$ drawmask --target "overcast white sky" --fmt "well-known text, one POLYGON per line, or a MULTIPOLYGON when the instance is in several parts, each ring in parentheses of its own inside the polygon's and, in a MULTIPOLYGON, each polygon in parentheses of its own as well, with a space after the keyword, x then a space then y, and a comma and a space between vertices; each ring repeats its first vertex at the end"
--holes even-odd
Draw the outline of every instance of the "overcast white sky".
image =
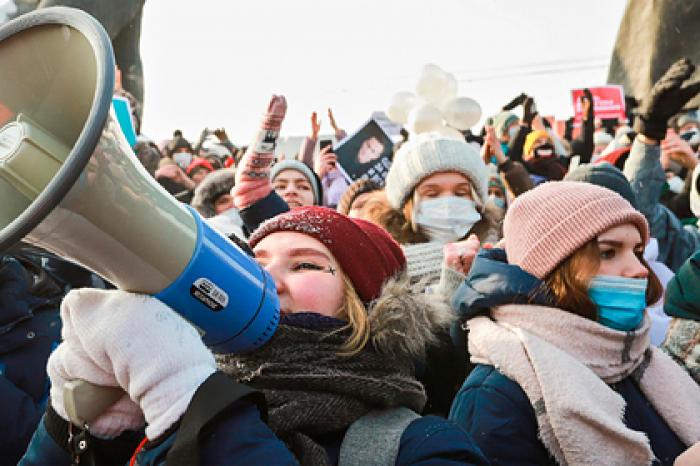
MULTIPOLYGON (((234 143, 248 144, 271 93, 285 94, 290 105, 282 130, 285 136, 308 134, 310 112, 332 106, 339 124, 351 132, 375 110, 384 110, 394 92, 405 90, 413 91, 421 68, 425 63, 435 63, 459 78, 459 94, 477 99, 486 114, 492 114, 522 90, 536 97, 540 112, 565 118, 571 115, 570 88, 605 84, 608 63, 624 8, 625 0, 353 0, 235 1, 213 0, 147 0, 142 27, 142 51, 146 89, 143 132, 156 140, 168 138, 176 128, 182 129, 186 137, 196 140, 202 128, 225 126, 234 143)), ((322 132, 331 132, 325 117, 322 132)))

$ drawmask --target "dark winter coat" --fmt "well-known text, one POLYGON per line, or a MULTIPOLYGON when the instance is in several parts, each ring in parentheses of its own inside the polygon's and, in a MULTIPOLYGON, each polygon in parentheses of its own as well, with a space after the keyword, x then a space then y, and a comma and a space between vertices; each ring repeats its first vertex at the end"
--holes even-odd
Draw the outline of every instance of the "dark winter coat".
POLYGON ((0 260, 0 404, 0 423, 3 427, 3 435, 0 441, 0 464, 15 464, 24 451, 43 413, 48 395, 49 382, 46 372, 46 363, 50 353, 60 340, 61 323, 58 309, 63 290, 38 266, 26 260, 22 262, 12 256, 3 256, 0 260))
MULTIPOLYGON (((242 464, 294 465, 298 463, 283 442, 279 440, 263 421, 258 407, 251 400, 241 399, 229 407, 226 414, 207 426, 200 438, 199 464, 224 465, 242 464)), ((428 464, 457 465, 479 464, 484 466, 489 463, 469 436, 459 427, 441 418, 430 416, 413 420, 401 437, 396 465, 428 464)), ((59 466, 70 464, 70 454, 60 447, 47 430, 46 417, 37 431, 27 454, 20 466, 40 466, 48 464, 59 466)), ((177 440, 177 431, 149 449, 142 450, 138 456, 138 464, 143 466, 164 464, 169 450, 177 440)), ((121 437, 130 437, 130 441, 126 441, 121 451, 109 450, 110 464, 127 464, 138 442, 138 437, 130 433, 121 437)), ((321 440, 331 458, 337 459, 344 433, 340 432, 321 440)), ((204 384, 199 390, 205 389, 204 384)))
POLYGON ((244 223, 246 233, 249 235, 256 230, 261 223, 280 214, 290 210, 286 202, 273 190, 268 196, 241 210, 239 213, 244 223))
MULTIPOLYGON (((493 366, 477 365, 467 378, 453 402, 449 419, 466 429, 493 464, 543 465, 556 464, 540 441, 535 413, 525 393, 519 385, 496 370, 493 366)), ((471 271, 465 282, 453 296, 452 303, 454 308, 459 310, 460 315, 468 318, 488 312, 491 307, 512 303, 553 305, 552 298, 540 280, 519 268, 506 263, 505 250, 495 249, 482 251, 475 260, 471 271)), ((674 459, 686 448, 665 422, 648 402, 631 376, 609 386, 622 396, 626 403, 624 422, 631 429, 644 432, 649 439, 652 449, 663 465, 671 465, 674 459)))

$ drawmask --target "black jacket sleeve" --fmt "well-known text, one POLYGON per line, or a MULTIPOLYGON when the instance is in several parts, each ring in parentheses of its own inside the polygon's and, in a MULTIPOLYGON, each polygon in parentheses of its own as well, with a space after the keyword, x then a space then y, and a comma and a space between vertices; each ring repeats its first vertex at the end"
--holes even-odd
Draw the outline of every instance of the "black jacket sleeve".
POLYGON ((255 231, 261 223, 282 213, 289 211, 289 207, 286 203, 274 190, 269 195, 246 208, 239 211, 248 235, 255 231))

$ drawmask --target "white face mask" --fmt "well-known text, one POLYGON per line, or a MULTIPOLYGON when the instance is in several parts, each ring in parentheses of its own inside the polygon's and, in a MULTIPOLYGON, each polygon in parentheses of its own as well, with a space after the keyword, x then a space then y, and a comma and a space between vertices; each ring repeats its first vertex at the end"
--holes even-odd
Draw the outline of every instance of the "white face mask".
POLYGON ((481 218, 481 214, 476 209, 476 204, 471 200, 454 196, 426 199, 417 203, 413 213, 415 222, 431 241, 445 243, 456 241, 463 238, 481 218))
POLYGON ((179 152, 174 154, 173 155, 173 160, 178 166, 184 170, 188 167, 192 160, 192 154, 188 152, 179 152))
POLYGON ((667 180, 667 182, 669 186, 669 190, 674 193, 677 194, 681 193, 684 187, 685 181, 678 176, 673 176, 673 177, 667 180))
POLYGON ((512 125, 508 130, 509 141, 510 139, 511 141, 515 139, 520 129, 520 126, 518 125, 512 125))

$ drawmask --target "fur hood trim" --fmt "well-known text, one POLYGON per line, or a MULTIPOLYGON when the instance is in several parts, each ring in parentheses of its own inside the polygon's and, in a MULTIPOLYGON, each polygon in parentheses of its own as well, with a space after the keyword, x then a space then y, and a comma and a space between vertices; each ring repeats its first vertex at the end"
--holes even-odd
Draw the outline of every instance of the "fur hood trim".
POLYGON ((370 341, 378 352, 408 357, 414 360, 424 360, 427 346, 437 343, 439 333, 446 331, 457 317, 439 295, 427 295, 422 290, 426 287, 421 283, 411 284, 410 279, 405 273, 386 282, 378 299, 372 302, 369 309, 370 341))
POLYGON ((208 218, 215 216, 216 212, 214 208, 214 204, 217 198, 222 195, 230 192, 234 185, 235 170, 230 169, 220 169, 208 174, 195 190, 194 197, 191 204, 203 217, 208 218))

